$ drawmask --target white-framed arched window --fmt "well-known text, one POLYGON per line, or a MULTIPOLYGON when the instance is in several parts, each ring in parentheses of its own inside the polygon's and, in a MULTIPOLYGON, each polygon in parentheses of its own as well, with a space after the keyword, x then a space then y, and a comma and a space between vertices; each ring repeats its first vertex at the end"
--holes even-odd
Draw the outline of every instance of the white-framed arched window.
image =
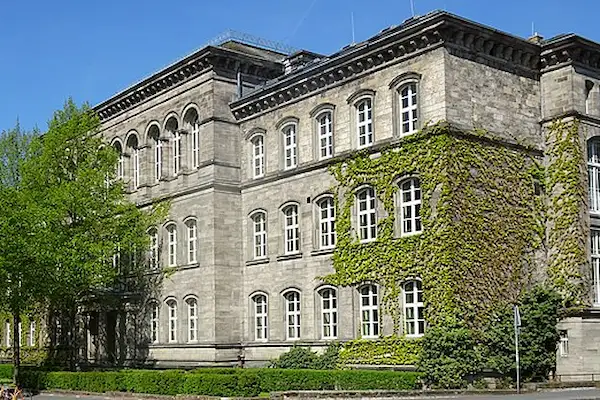
POLYGON ((333 196, 324 196, 316 201, 316 204, 318 236, 319 249, 330 249, 334 247, 336 242, 335 219, 335 208, 333 196))
POLYGON ((404 310, 405 332, 406 336, 418 337, 423 335, 425 330, 425 323, 424 312, 423 295, 422 282, 419 280, 409 280, 403 284, 404 300, 404 310))
POLYGON ((336 339, 338 335, 338 305, 337 290, 332 287, 326 287, 319 290, 319 294, 321 306, 321 335, 323 339, 336 339))
POLYGON ((255 212, 250 215, 251 224, 253 256, 254 259, 261 259, 267 257, 267 217, 266 212, 260 210, 255 212))
POLYGON ((178 336, 177 332, 178 328, 177 302, 175 299, 174 299, 170 299, 166 302, 168 310, 168 343, 176 343, 178 340, 178 336))
POLYGON ((297 254, 300 250, 300 242, 299 219, 298 204, 290 204, 282 208, 282 210, 284 221, 284 254, 297 254))
POLYGON ((32 347, 36 345, 36 321, 32 319, 31 318, 29 326, 28 345, 32 347))
POLYGON ((281 129, 283 148, 283 164, 284 170, 292 169, 297 167, 298 163, 297 133, 297 122, 289 122, 285 123, 281 129))
POLYGON ((363 338, 375 338, 379 336, 379 317, 378 286, 370 284, 362 286, 359 290, 360 295, 361 333, 363 338))
POLYGON ((200 164, 200 132, 199 115, 197 109, 193 106, 189 106, 185 111, 183 115, 183 119, 184 125, 186 129, 189 133, 190 147, 190 153, 191 169, 198 169, 200 164))
POLYGON ((596 306, 600 305, 600 230, 596 229, 590 229, 590 249, 592 272, 593 294, 593 304, 596 306))
POLYGON ((333 157, 334 151, 333 122, 333 110, 324 110, 316 116, 318 148, 318 158, 321 160, 333 157))
POLYGON ((259 178, 265 176, 265 155, 264 134, 255 134, 250 140, 251 145, 252 149, 252 174, 253 178, 259 178))
POLYGON ((258 341, 264 341, 268 340, 268 298, 266 294, 262 293, 258 293, 252 296, 252 301, 254 317, 254 339, 258 341))
POLYGON ((165 124, 165 128, 168 133, 171 142, 172 160, 172 172, 173 176, 177 176, 181 172, 182 166, 182 143, 181 132, 179 129, 179 124, 175 116, 170 116, 167 120, 165 124))
POLYGON ((160 322, 159 315, 160 317, 159 303, 156 301, 151 301, 149 304, 149 313, 150 335, 150 343, 159 343, 159 326, 160 322))
POLYGON ((189 297, 185 300, 187 311, 187 338, 188 342, 198 342, 198 300, 194 297, 189 297))
POLYGON ((296 290, 288 290, 283 295, 285 301, 286 333, 286 340, 295 340, 300 339, 301 329, 301 311, 300 292, 296 290))
POLYGON ((168 257, 168 266, 177 266, 177 227, 175 223, 171 223, 166 226, 168 251, 167 255, 168 257))
POLYGON ((147 130, 147 141, 148 145, 152 148, 153 166, 153 173, 155 182, 158 182, 163 176, 163 143, 160 137, 160 129, 158 123, 152 123, 147 130))
POLYGON ((355 106, 356 110, 357 126, 357 138, 358 148, 363 148, 372 145, 374 141, 373 126, 373 100, 369 96, 358 101, 355 106))
POLYGON ((400 101, 400 119, 401 135, 408 135, 417 131, 418 125, 417 82, 409 82, 400 87, 399 91, 400 101))
POLYGON ((153 271, 159 268, 159 241, 158 230, 153 227, 148 232, 150 238, 149 261, 150 267, 153 271))
POLYGON ((589 139, 587 144, 588 158, 588 173, 590 212, 595 213, 600 213, 600 137, 594 137, 589 139))
POLYGON ((118 159, 117 163, 116 174, 117 179, 123 179, 124 177, 124 172, 125 166, 124 161, 123 148, 121 142, 117 140, 115 140, 112 145, 118 155, 118 159))
POLYGON ((197 262, 197 222, 195 218, 191 218, 185 221, 186 231, 186 244, 187 260, 188 264, 192 264, 197 262))
POLYGON ((356 203, 357 211, 359 240, 362 242, 368 242, 376 239, 377 235, 377 203, 374 189, 371 187, 365 187, 357 191, 356 196, 356 203))
POLYGON ((421 214, 421 195, 420 182, 418 178, 409 178, 399 182, 399 195, 400 227, 401 236, 407 236, 423 232, 422 231, 421 214))
POLYGON ((139 141, 136 133, 131 133, 128 137, 126 144, 128 153, 130 154, 130 163, 131 181, 132 189, 137 189, 140 184, 140 156, 139 141))

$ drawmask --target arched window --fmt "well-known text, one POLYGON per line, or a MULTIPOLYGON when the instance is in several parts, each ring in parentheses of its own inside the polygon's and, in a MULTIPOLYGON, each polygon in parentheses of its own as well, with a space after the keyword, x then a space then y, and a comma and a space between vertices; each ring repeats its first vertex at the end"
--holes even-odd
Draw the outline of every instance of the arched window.
POLYGON ((167 300, 168 314, 169 333, 168 340, 169 343, 177 343, 177 329, 178 325, 177 310, 177 301, 173 299, 167 300))
POLYGON ((337 295, 337 291, 333 288, 325 288, 320 291, 322 319, 321 323, 322 327, 322 339, 333 339, 337 338, 338 324, 337 295))
POLYGON ((376 338, 379 334, 379 324, 378 301, 378 288, 374 285, 365 285, 360 290, 360 296, 361 300, 360 304, 362 335, 363 338, 376 338))
POLYGON ((297 167, 298 162, 297 147, 297 140, 296 131, 297 127, 296 123, 289 123, 284 125, 282 129, 283 140, 284 158, 284 169, 291 169, 297 167))
POLYGON ((420 216, 421 204, 421 198, 420 181, 416 178, 410 178, 399 183, 400 191, 400 208, 401 236, 406 236, 422 232, 421 215, 420 216))
POLYGON ((159 316, 159 306, 158 302, 154 301, 149 304, 150 320, 150 339, 151 343, 159 343, 159 325, 160 321, 159 316))
POLYGON ((358 144, 358 148, 361 148, 369 146, 374 143, 373 126, 373 117, 372 98, 368 97, 358 101, 355 106, 356 107, 358 144))
POLYGON ((169 135, 171 142, 172 156, 173 176, 177 176, 181 172, 182 160, 181 134, 177 120, 173 115, 166 121, 165 127, 169 135))
POLYGON ((416 132, 418 125, 417 86, 417 82, 410 82, 400 87, 399 93, 400 97, 400 119, 401 135, 407 135, 416 132))
POLYGON ((252 298, 254 313, 254 334, 255 340, 268 340, 268 307, 267 296, 264 294, 255 294, 252 298))
POLYGON ((191 147, 191 168, 195 169, 199 168, 200 162, 200 132, 199 117, 196 108, 191 107, 185 112, 183 120, 185 125, 187 129, 190 133, 191 147))
POLYGON ((320 160, 326 159, 332 157, 334 152, 333 137, 333 115, 332 111, 328 110, 320 113, 316 118, 317 123, 318 139, 319 146, 318 153, 320 160))
POLYGON ((284 244, 285 254, 294 254, 300 252, 299 222, 298 211, 298 205, 292 204, 283 208, 282 212, 284 216, 284 244))
POLYGON ((155 270, 159 268, 159 244, 158 231, 156 228, 152 228, 149 232, 150 240, 149 262, 151 270, 155 270))
POLYGON ((115 141, 113 144, 114 149, 117 151, 118 155, 118 160, 117 164, 116 175, 117 179, 123 179, 124 177, 124 162, 123 149, 121 144, 119 141, 115 141))
POLYGON ((301 329, 300 326, 301 311, 300 294, 297 290, 290 290, 284 294, 285 303, 286 309, 286 339, 291 340, 295 340, 300 338, 301 329))
POLYGON ((196 298, 191 297, 186 300, 188 320, 188 342, 196 342, 198 339, 198 303, 196 298))
POLYGON ((251 215, 252 228, 253 246, 253 258, 256 259, 267 258, 267 234, 266 217, 266 213, 262 211, 257 211, 251 215))
POLYGON ((197 262, 197 221, 194 219, 190 219, 185 222, 187 233, 187 252, 188 264, 192 264, 197 262))
POLYGON ((36 321, 32 319, 30 319, 29 330, 29 336, 28 345, 32 347, 36 345, 36 321))
POLYGON ((154 175, 155 181, 158 182, 163 176, 163 143, 160 137, 160 131, 158 125, 154 124, 148 128, 148 134, 147 134, 149 142, 153 149, 153 153, 154 175))
POLYGON ((170 223, 166 228, 168 239, 168 266, 177 266, 177 228, 175 223, 170 223))
POLYGON ((374 189, 370 187, 366 187, 357 192, 357 208, 358 222, 359 238, 361 242, 367 242, 376 239, 377 235, 377 224, 376 203, 376 199, 374 189))
POLYGON ((264 137, 262 134, 257 134, 251 139, 252 149, 252 157, 253 177, 258 178, 263 177, 265 173, 265 160, 264 137))
POLYGON ((130 159, 130 168, 132 181, 132 185, 134 190, 138 188, 140 183, 140 169, 139 148, 139 144, 137 136, 133 134, 128 137, 127 144, 128 152, 131 154, 130 159))
POLYGON ((596 229, 590 229, 590 249, 592 268, 592 272, 593 294, 594 295, 593 302, 594 305, 600 305, 600 230, 596 229))
POLYGON ((419 280, 412 280, 406 282, 403 287, 404 291, 404 308, 405 330, 405 334, 408 336, 421 336, 424 334, 425 326, 423 298, 422 282, 419 280))
POLYGON ((334 247, 336 242, 335 219, 335 209, 333 197, 327 196, 317 201, 319 249, 329 249, 334 247))
POLYGON ((590 211, 594 213, 600 213, 600 137, 594 137, 588 140, 588 171, 589 185, 590 207, 590 211))

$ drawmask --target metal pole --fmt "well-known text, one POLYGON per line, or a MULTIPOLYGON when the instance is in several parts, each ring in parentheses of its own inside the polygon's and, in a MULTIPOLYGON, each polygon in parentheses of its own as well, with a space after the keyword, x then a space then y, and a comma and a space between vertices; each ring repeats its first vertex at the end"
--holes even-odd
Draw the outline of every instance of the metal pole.
POLYGON ((519 328, 521 325, 521 320, 518 306, 514 304, 514 319, 515 341, 515 349, 516 371, 516 386, 517 394, 520 393, 520 379, 519 356, 519 328))

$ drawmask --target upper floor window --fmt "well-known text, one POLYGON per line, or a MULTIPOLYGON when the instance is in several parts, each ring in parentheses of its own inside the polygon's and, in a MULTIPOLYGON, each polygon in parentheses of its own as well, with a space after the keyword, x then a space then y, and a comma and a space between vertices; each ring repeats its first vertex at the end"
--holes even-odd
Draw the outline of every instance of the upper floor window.
POLYGON ((196 342, 198 339, 197 334, 198 336, 198 303, 196 298, 191 297, 186 300, 188 319, 188 342, 196 342))
POLYGON ((423 336, 425 328, 422 282, 419 280, 412 280, 405 283, 403 287, 404 291, 404 308, 405 330, 405 334, 408 336, 423 336))
POLYGON ((254 311, 254 336, 255 340, 268 340, 268 307, 267 296, 264 294, 256 294, 252 299, 254 311))
POLYGON ((191 150, 191 168, 195 169, 199 168, 200 162, 200 131, 199 118, 197 110, 193 106, 185 111, 183 120, 187 131, 190 132, 191 150))
POLYGON ((298 253, 300 249, 299 246, 300 245, 299 228, 298 206, 294 204, 286 206, 282 211, 284 215, 284 226, 285 254, 291 254, 298 253))
POLYGON ((140 165, 139 144, 138 139, 136 134, 131 134, 128 138, 127 143, 127 147, 130 154, 130 167, 132 182, 133 189, 138 189, 140 182, 140 165))
POLYGON ((406 84, 400 88, 400 113, 401 135, 407 135, 416 132, 418 125, 417 89, 417 82, 412 82, 406 84))
POLYGON ((159 316, 159 307, 158 302, 150 302, 150 326, 151 338, 150 336, 151 343, 159 343, 159 322, 160 324, 159 316))
POLYGON ((338 321, 337 298, 337 291, 333 288, 325 288, 320 291, 322 319, 322 339, 333 339, 337 338, 338 333, 338 321))
POLYGON ((361 242, 367 242, 376 239, 377 235, 377 224, 376 203, 376 199, 374 189, 370 187, 362 188, 356 195, 357 199, 358 222, 359 238, 361 242))
POLYGON ((192 264, 197 262, 197 221, 194 219, 190 219, 185 222, 187 233, 187 258, 188 264, 192 264))
POLYGON ((177 303, 175 299, 171 299, 167 301, 168 313, 168 334, 169 332, 168 341, 170 343, 177 343, 177 326, 178 322, 177 313, 177 303))
POLYGON ((600 305, 600 230, 595 229, 591 229, 590 234, 590 248, 592 272, 593 290, 594 294, 593 305, 600 305))
POLYGON ((374 142, 373 127, 373 102, 371 97, 360 100, 356 103, 356 107, 358 143, 359 148, 370 146, 374 142))
POLYGON ((589 139, 587 148, 588 154, 588 170, 590 211, 594 213, 600 213, 600 137, 594 137, 589 139))
POLYGON ((254 213, 251 217, 252 224, 253 246, 253 258, 256 259, 265 258, 267 255, 267 241, 266 218, 266 213, 259 211, 254 213))
POLYGON ((400 221, 401 225, 401 236, 406 236, 422 232, 421 215, 420 216, 421 203, 421 198, 420 181, 416 178, 411 178, 401 182, 400 185, 400 207, 399 207, 401 215, 400 221))
POLYGON ((33 347, 34 346, 36 345, 36 321, 34 320, 30 320, 29 331, 29 335, 28 345, 33 347))
POLYGON ((283 140, 284 158, 284 169, 290 169, 295 168, 298 164, 297 146, 296 123, 287 123, 282 129, 283 140))
POLYGON ((148 129, 147 134, 148 143, 153 150, 153 166, 154 178, 157 183, 162 177, 163 163, 163 143, 160 137, 160 130, 157 124, 153 123, 148 129))
POLYGON ((150 267, 153 271, 159 267, 159 241, 158 232, 156 228, 152 228, 149 232, 150 240, 150 250, 149 259, 150 267))
POLYGON ((181 133, 179 129, 179 125, 177 120, 173 115, 166 121, 165 127, 171 139, 172 161, 173 170, 172 171, 174 176, 178 175, 181 171, 182 161, 181 133))
POLYGON ((319 249, 328 249, 334 247, 336 242, 335 219, 335 209, 333 197, 327 196, 317 201, 318 223, 318 231, 319 249))
POLYGON ((286 307, 286 339, 290 340, 293 339, 299 339, 301 330, 300 329, 300 320, 301 314, 300 295, 299 291, 291 290, 284 294, 285 303, 286 307))
POLYGON ((117 164, 116 175, 117 179, 123 179, 124 177, 124 162, 123 149, 121 144, 118 140, 113 143, 114 150, 115 149, 118 154, 118 159, 117 164))
POLYGON ((177 266, 177 227, 173 222, 166 227, 168 239, 168 266, 177 266))
POLYGON ((319 159, 323 160, 332 157, 334 152, 333 133, 333 115, 332 111, 328 110, 324 111, 317 116, 317 121, 318 139, 319 147, 318 151, 319 159))
POLYGON ((367 338, 376 338, 379 334, 379 324, 378 301, 378 288, 374 285, 365 285, 360 290, 360 297, 361 327, 362 337, 367 338))
POLYGON ((262 134, 257 134, 251 139, 252 151, 252 159, 253 177, 258 178, 263 177, 265 173, 265 160, 264 137, 262 134))

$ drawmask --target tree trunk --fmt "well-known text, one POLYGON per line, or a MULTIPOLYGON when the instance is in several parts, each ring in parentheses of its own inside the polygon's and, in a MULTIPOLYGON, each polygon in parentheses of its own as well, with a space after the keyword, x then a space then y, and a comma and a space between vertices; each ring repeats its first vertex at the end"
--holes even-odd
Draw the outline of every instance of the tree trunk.
POLYGON ((17 311, 13 313, 13 338, 12 342, 13 348, 13 363, 14 367, 13 374, 13 383, 17 384, 17 379, 19 374, 20 364, 20 333, 19 327, 21 320, 20 316, 20 312, 17 311))

